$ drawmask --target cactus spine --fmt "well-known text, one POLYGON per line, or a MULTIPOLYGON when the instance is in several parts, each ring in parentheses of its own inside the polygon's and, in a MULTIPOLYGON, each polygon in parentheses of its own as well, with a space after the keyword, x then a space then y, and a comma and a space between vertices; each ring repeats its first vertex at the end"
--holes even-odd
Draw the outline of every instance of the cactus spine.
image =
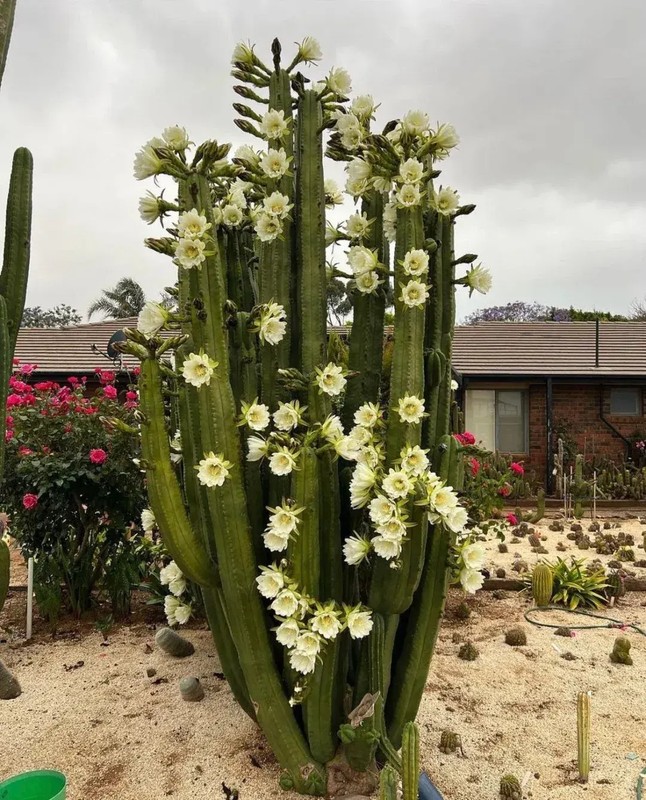
POLYGON ((552 569, 548 564, 542 563, 538 563, 534 568, 532 575, 532 596, 537 606, 549 606, 553 592, 553 583, 554 581, 552 569))
POLYGON ((590 763, 590 692, 580 692, 577 696, 577 762, 579 773, 579 777, 582 782, 588 782, 590 763))
MULTIPOLYGON (((141 435, 150 501, 169 552, 187 576, 202 586, 206 610, 224 671, 241 706, 261 725, 283 769, 282 786, 318 796, 326 791, 325 764, 334 758, 340 738, 349 764, 365 770, 374 762, 376 747, 403 775, 411 799, 418 769, 417 734, 410 726, 419 706, 443 609, 455 536, 467 522, 453 492, 462 486, 462 454, 450 432, 452 343, 456 283, 472 288, 489 277, 480 266, 456 278, 456 266, 475 257, 454 258, 454 219, 474 209, 460 204, 456 191, 433 187, 437 156, 444 157, 458 141, 450 125, 430 131, 425 115, 410 114, 378 135, 371 130, 374 106, 368 95, 347 106, 349 87, 341 69, 313 87, 295 67, 318 57, 318 44, 307 38, 289 67, 283 68, 279 41, 272 44, 273 67, 265 66, 250 47, 239 44, 233 56, 237 95, 263 104, 263 115, 237 102, 238 128, 267 142, 261 153, 245 146, 228 159, 229 146, 207 140, 187 158, 188 136, 176 127, 143 147, 134 163, 137 178, 166 173, 177 180, 179 217, 163 238, 146 240, 150 248, 175 257, 179 311, 150 326, 146 320, 160 311, 150 303, 123 348, 141 359, 141 435), (347 361, 337 342, 326 340, 328 278, 345 279, 354 314, 347 361), (324 180, 324 156, 348 163, 348 192, 360 202, 360 211, 336 229, 326 223, 325 206, 340 194, 324 180), (382 372, 385 309, 389 284, 394 288, 395 312, 393 354, 388 393, 382 372), (171 465, 168 435, 176 433, 165 414, 165 393, 176 395, 183 454, 182 470, 171 465), (326 246, 331 240, 349 242, 348 271, 326 263, 326 246), (342 725, 349 686, 357 713, 342 725), (175 368, 162 358, 169 349, 175 350, 175 368), (403 766, 396 752, 404 737, 403 766), (394 264, 390 264, 389 241, 394 241, 394 264)), ((392 775, 386 770, 381 792, 392 789, 392 775)))

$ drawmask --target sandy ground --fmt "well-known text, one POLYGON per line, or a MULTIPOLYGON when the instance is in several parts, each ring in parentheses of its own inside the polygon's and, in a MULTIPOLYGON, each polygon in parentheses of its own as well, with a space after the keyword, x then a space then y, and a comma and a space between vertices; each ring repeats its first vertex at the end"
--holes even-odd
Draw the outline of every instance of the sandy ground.
MULTIPOLYGON (((185 633, 196 645, 196 655, 177 661, 146 645, 153 645, 157 612, 148 610, 131 625, 116 628, 105 647, 100 634, 89 625, 65 624, 55 641, 39 623, 32 644, 23 644, 20 629, 25 594, 15 591, 0 619, 0 655, 20 678, 24 692, 17 700, 0 702, 0 780, 19 771, 37 768, 61 769, 69 778, 68 800, 208 800, 228 797, 221 784, 238 789, 241 800, 294 799, 298 796, 278 789, 279 770, 261 735, 235 704, 224 681, 208 631, 195 629, 185 633), (200 704, 182 702, 176 683, 185 675, 199 676, 207 695, 200 704), (151 679, 146 675, 147 667, 157 671, 151 679)), ((605 629, 580 632, 573 638, 556 637, 552 630, 529 625, 522 617, 529 604, 523 595, 481 593, 469 602, 473 610, 468 621, 457 620, 453 611, 463 596, 452 592, 419 716, 423 763, 447 800, 496 800, 500 775, 510 770, 526 780, 525 793, 534 800, 633 800, 636 777, 646 762, 646 637, 629 630, 635 666, 614 665, 607 658, 617 632, 605 629), (576 692, 592 690, 592 767, 588 786, 576 783, 576 692), (454 730, 461 735, 464 754, 443 755, 437 747, 442 729, 454 730), (505 629, 521 623, 528 633, 528 646, 514 649, 503 642, 505 629), (481 654, 471 663, 456 657, 461 640, 472 639, 481 654), (560 657, 568 650, 576 657, 572 661, 560 657)), ((646 627, 646 594, 628 594, 609 615, 646 627)), ((549 616, 549 623, 571 623, 572 617, 549 616)))

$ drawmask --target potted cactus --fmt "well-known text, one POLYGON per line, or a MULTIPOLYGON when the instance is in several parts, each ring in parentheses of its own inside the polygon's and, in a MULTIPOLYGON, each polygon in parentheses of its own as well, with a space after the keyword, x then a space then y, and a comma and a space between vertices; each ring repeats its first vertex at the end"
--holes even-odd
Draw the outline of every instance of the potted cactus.
POLYGON ((169 128, 142 148, 135 159, 135 177, 171 176, 178 188, 172 201, 150 194, 140 202, 145 221, 167 223, 164 236, 145 240, 148 247, 173 259, 177 312, 148 303, 122 349, 140 358, 141 438, 150 504, 165 543, 179 569, 201 586, 209 622, 227 679, 241 707, 261 726, 283 769, 281 786, 317 796, 332 790, 340 763, 362 773, 385 761, 400 771, 402 736, 418 711, 443 608, 447 582, 454 575, 469 592, 481 586, 479 547, 461 538, 468 518, 457 497, 462 479, 461 445, 451 434, 451 354, 457 284, 485 292, 491 279, 471 254, 456 259, 453 240, 456 219, 473 211, 450 187, 437 185, 439 163, 459 141, 450 124, 431 129, 427 113, 414 110, 374 132, 376 102, 367 94, 350 100, 351 82, 346 70, 335 68, 320 82, 310 83, 299 69, 322 58, 318 43, 308 36, 286 67, 276 39, 268 66, 249 45, 237 45, 233 58, 234 91, 249 104, 234 103, 239 128, 265 143, 260 150, 244 144, 230 157, 230 146, 209 140, 193 148, 183 127, 169 128), (353 311, 346 366, 327 337, 326 300, 330 280, 345 280, 353 311), (325 158, 346 163, 346 192, 359 206, 343 224, 326 221, 326 209, 344 201, 343 192, 323 174, 325 158), (384 314, 389 294, 395 304, 394 339, 389 383, 383 380, 384 314), (168 437, 181 436, 181 468, 172 463, 168 437))

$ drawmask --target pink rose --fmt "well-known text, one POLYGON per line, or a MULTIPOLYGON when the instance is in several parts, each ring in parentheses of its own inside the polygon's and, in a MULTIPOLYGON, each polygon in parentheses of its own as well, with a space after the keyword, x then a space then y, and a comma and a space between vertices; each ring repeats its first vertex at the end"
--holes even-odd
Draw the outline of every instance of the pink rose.
POLYGON ((35 508, 38 504, 38 497, 34 494, 28 493, 23 496, 22 501, 23 507, 28 510, 35 508))
POLYGON ((113 385, 108 385, 104 387, 104 396, 109 399, 116 399, 118 394, 117 390, 113 385))
POLYGON ((512 513, 510 513, 506 515, 506 519, 509 524, 513 526, 517 525, 518 524, 518 520, 516 516, 512 513))
POLYGON ((33 373, 37 368, 38 364, 22 364, 19 369, 19 372, 23 375, 29 375, 33 373))
POLYGON ((100 448, 90 450, 89 458, 93 464, 101 465, 107 460, 107 455, 106 451, 100 448))
POLYGON ((524 475, 525 470, 521 464, 517 462, 512 462, 509 467, 511 471, 520 476, 524 475))

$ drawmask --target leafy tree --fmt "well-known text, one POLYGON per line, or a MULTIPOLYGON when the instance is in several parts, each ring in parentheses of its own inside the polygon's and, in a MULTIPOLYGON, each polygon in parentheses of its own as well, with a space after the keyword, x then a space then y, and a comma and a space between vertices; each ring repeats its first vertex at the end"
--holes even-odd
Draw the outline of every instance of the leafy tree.
POLYGON ((572 307, 566 308, 542 305, 536 302, 532 303, 521 301, 516 301, 500 306, 494 306, 476 311, 466 317, 463 324, 470 325, 485 322, 495 321, 516 322, 551 321, 590 321, 594 320, 615 321, 626 321, 628 317, 595 310, 588 311, 572 307))
POLYGON ((120 319, 138 315, 146 301, 144 290, 135 280, 129 277, 124 277, 118 281, 114 288, 103 290, 102 296, 92 303, 88 310, 88 320, 96 313, 102 313, 105 319, 120 319))
POLYGON ((38 328, 59 328, 71 326, 79 324, 83 319, 77 310, 65 304, 62 304, 50 309, 44 309, 39 306, 31 307, 26 307, 23 312, 21 327, 38 328))

